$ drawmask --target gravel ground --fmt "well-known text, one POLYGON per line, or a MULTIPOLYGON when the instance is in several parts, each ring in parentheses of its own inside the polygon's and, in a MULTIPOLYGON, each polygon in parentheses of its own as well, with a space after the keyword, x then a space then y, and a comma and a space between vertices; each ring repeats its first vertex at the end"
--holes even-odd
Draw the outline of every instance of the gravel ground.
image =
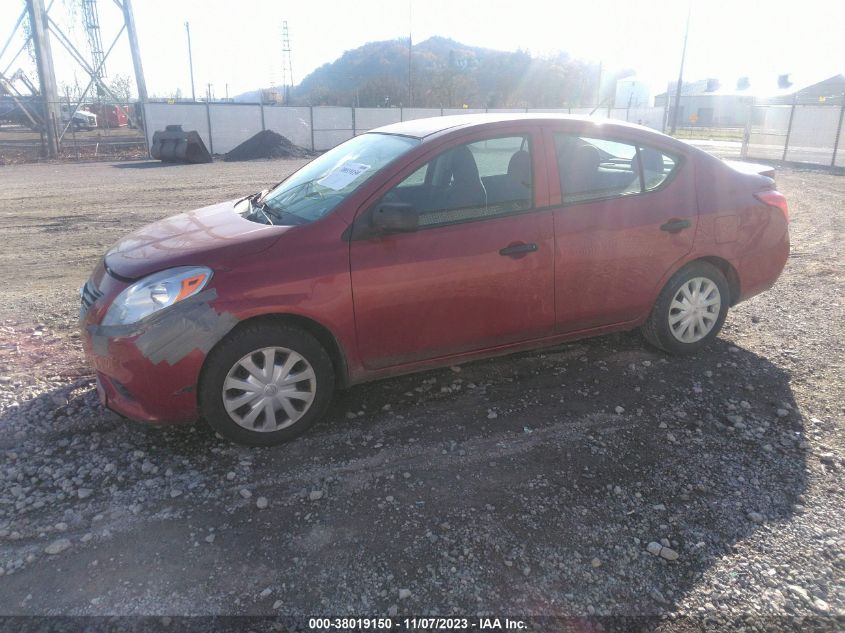
POLYGON ((627 333, 360 386, 339 395, 327 420, 293 443, 274 449, 245 449, 222 442, 202 426, 154 428, 124 420, 100 407, 76 335, 77 289, 108 245, 130 229, 175 212, 264 188, 303 163, 299 160, 163 167, 153 163, 22 165, 0 168, 0 428, 0 610, 5 614, 287 614, 425 614, 648 615, 670 629, 688 629, 692 621, 713 627, 748 616, 752 630, 796 625, 795 616, 811 616, 821 628, 835 628, 845 616, 845 393, 843 379, 845 178, 814 171, 778 170, 778 184, 791 203, 793 254, 775 288, 733 309, 717 342, 695 358, 670 358, 646 346, 638 333, 627 333))

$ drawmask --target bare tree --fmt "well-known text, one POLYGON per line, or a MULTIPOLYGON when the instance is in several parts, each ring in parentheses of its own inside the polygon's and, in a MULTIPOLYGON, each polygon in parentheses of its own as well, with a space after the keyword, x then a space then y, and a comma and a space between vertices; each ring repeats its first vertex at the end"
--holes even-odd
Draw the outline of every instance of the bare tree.
POLYGON ((116 74, 109 83, 109 89, 113 92, 115 96, 119 98, 122 103, 129 103, 132 97, 132 80, 127 74, 116 74))

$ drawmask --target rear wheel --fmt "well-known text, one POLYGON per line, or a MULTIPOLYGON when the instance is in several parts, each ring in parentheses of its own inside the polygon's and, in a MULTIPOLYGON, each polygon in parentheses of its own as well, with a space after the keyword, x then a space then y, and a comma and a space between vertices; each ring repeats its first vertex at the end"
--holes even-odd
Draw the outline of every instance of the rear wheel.
POLYGON ((332 362, 324 348, 306 331, 289 326, 253 325, 237 330, 218 345, 208 356, 199 387, 200 407, 203 415, 212 428, 228 439, 238 443, 255 446, 268 446, 278 444, 301 434, 324 414, 330 403, 335 383, 332 362))
POLYGON ((685 266, 672 277, 661 292, 648 319, 641 329, 645 338, 653 345, 667 352, 675 354, 692 354, 706 345, 716 337, 724 322, 730 302, 730 291, 728 283, 721 271, 708 262, 696 261, 685 266))

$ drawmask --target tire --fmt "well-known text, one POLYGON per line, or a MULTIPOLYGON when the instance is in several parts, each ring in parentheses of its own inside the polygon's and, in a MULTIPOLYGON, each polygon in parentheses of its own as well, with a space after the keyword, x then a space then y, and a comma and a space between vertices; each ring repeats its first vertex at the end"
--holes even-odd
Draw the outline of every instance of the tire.
POLYGON ((255 324, 237 329, 221 341, 208 355, 199 382, 199 406, 202 415, 210 426, 221 435, 236 443, 251 446, 274 446, 300 435, 325 414, 333 396, 335 379, 332 361, 326 351, 313 336, 301 329, 287 325, 255 324), (274 369, 264 373, 271 357, 274 369), (238 385, 247 386, 248 390, 233 388, 238 385), (311 393, 310 402, 301 397, 311 393), (275 410, 268 417, 268 407, 275 410), (291 393, 292 398, 285 398, 285 393, 291 393))
POLYGON ((650 344, 670 354, 681 355, 693 354, 710 343, 718 334, 722 327, 731 301, 730 287, 725 277, 718 268, 704 261, 695 261, 685 266, 673 275, 659 295, 647 320, 640 330, 650 344), (689 311, 680 309, 680 305, 694 305, 689 311), (719 301, 718 305, 712 303, 717 294, 719 301), (694 298, 694 304, 687 299, 691 294, 694 298), (686 302, 674 302, 679 297, 686 302), (694 291, 698 285, 699 293, 694 291), (685 322, 690 325, 684 329, 685 322), (682 294, 685 287, 686 295, 682 294))

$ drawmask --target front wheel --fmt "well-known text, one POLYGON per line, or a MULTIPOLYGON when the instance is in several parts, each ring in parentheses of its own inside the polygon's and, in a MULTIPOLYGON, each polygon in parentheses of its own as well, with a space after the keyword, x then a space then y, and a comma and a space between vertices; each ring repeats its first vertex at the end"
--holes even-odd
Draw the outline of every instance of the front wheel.
POLYGON ((723 325, 730 302, 730 290, 725 276, 714 265, 701 261, 695 261, 680 269, 669 281, 659 295, 648 319, 642 328, 643 335, 653 345, 667 352, 682 355, 695 353, 715 338, 723 325))
POLYGON ((300 434, 324 415, 330 403, 335 383, 332 362, 324 348, 308 333, 298 328, 282 325, 256 324, 238 329, 222 341, 208 356, 199 387, 200 409, 208 424, 224 437, 238 443, 253 446, 269 446, 279 444, 300 434))

